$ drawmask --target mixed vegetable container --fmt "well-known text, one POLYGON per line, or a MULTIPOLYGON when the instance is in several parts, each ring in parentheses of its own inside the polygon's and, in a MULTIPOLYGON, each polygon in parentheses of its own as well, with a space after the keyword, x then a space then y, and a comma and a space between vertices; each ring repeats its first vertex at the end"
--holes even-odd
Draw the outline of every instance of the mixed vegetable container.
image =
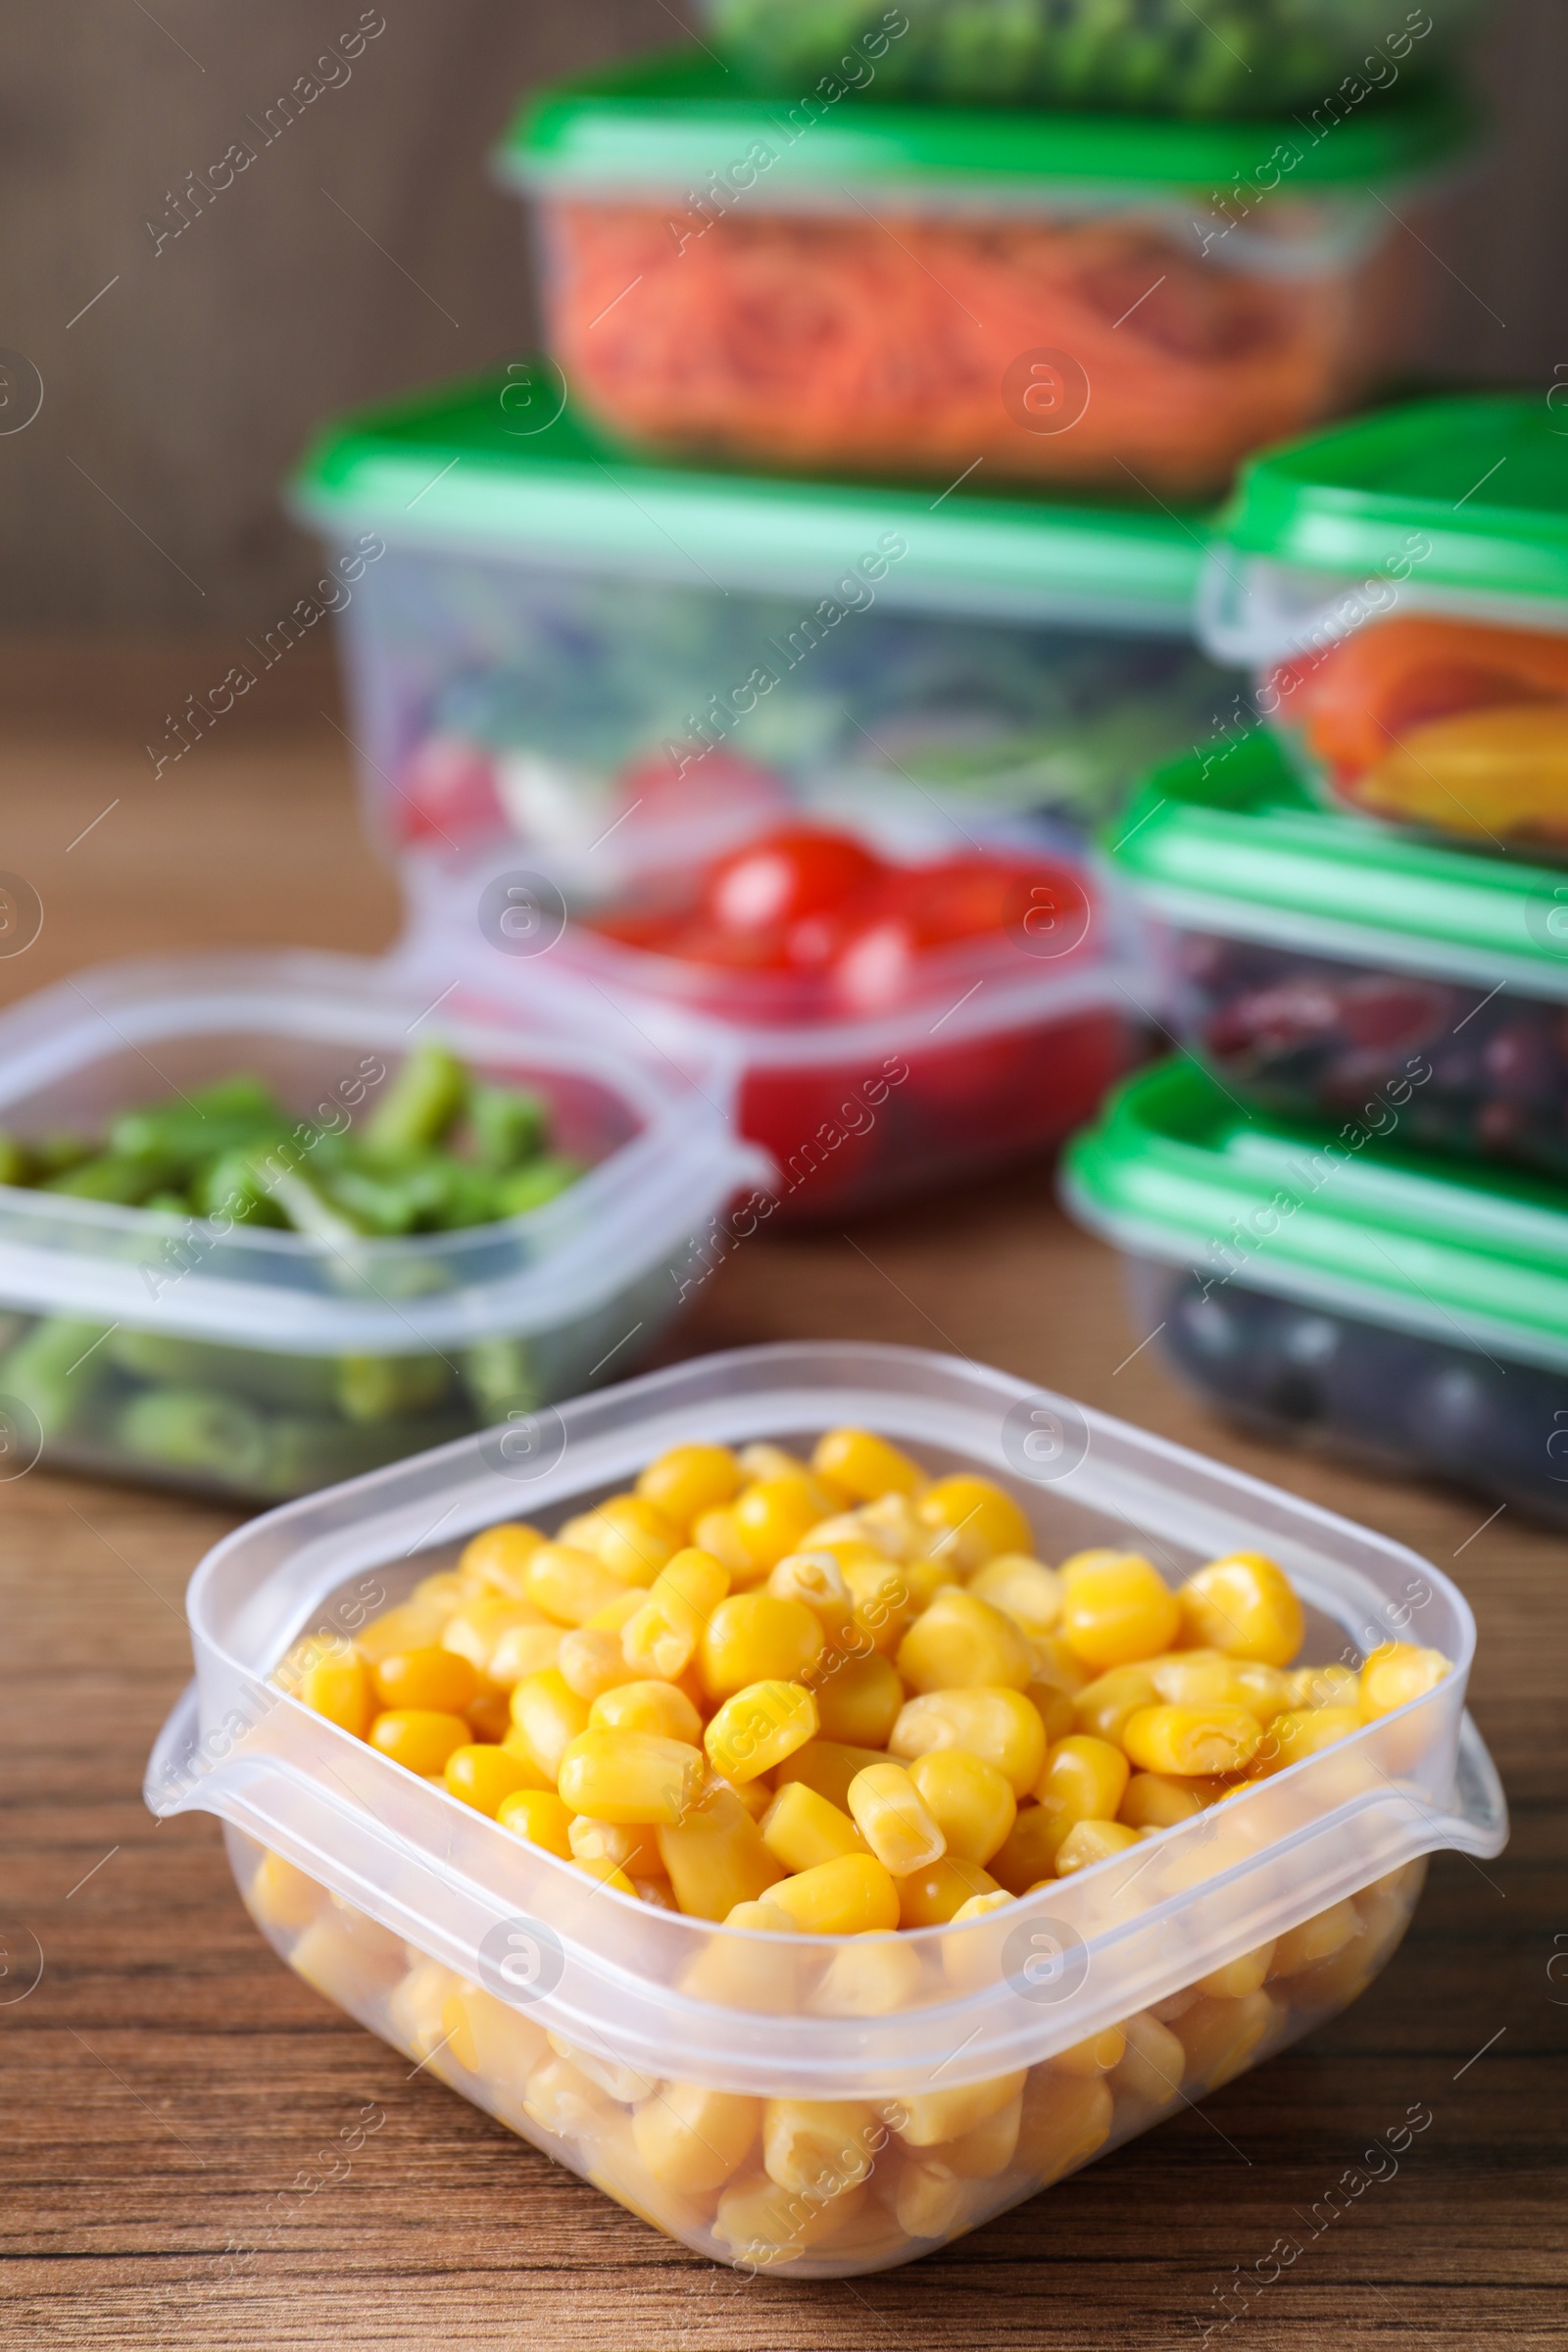
POLYGON ((198 1679, 158 1741, 146 1782, 155 1812, 216 1811, 251 1914, 299 1975, 408 2057, 686 2245, 741 2268, 834 2278, 890 2266, 954 2238, 1242 2072, 1353 1999, 1390 1958, 1435 1848, 1494 1854, 1506 1834, 1500 1789, 1463 1708, 1474 1625, 1455 1587, 1396 1544, 982 1366, 899 1348, 787 1346, 708 1358, 563 1407, 560 1449, 519 1489, 474 1441, 272 1514, 217 1546, 189 1590, 198 1679))
POLYGON ((786 105, 745 95, 721 60, 700 48, 665 52, 547 92, 530 102, 500 155, 502 176, 536 200, 548 343, 577 401, 634 446, 731 463, 922 478, 941 485, 1020 480, 1173 500, 1205 498, 1225 488, 1240 458, 1341 409, 1401 363, 1410 327, 1400 214, 1468 141, 1466 115, 1439 84, 1329 93, 1316 109, 1236 123, 882 104, 834 82, 786 105))
POLYGON ((728 826, 737 837, 795 809, 891 824, 917 844, 1040 808, 1082 826, 1114 812, 1139 771, 1179 743, 1203 740, 1240 693, 1241 676, 1202 658, 1193 641, 1203 534, 1195 517, 1159 510, 1070 506, 999 493, 982 473, 934 506, 929 492, 778 480, 633 458, 588 426, 560 375, 542 361, 350 418, 326 429, 295 482, 294 505, 341 553, 374 544, 341 621, 368 810, 377 835, 400 855, 446 858, 513 837, 576 860, 583 886, 601 891, 662 848, 675 861, 728 826))
POLYGON ((264 1501, 332 1483, 481 1427, 522 1457, 550 1399, 625 1369, 673 1312, 691 1251, 735 1192, 768 1178, 767 1162, 735 1142, 720 1086, 594 1041, 433 1006, 374 965, 327 956, 255 956, 106 967, 40 994, 1 1018, 0 1405, 10 1476, 44 1461, 264 1501))

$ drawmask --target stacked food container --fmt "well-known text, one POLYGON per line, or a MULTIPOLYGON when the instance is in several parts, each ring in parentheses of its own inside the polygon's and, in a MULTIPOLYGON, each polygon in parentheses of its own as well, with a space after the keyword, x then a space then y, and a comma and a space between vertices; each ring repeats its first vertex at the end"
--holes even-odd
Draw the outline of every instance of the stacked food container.
POLYGON ((1208 640, 1253 665, 1267 732, 1211 746, 1154 774, 1117 833, 1112 861, 1151 923, 1191 1062, 1149 1073, 1074 1152, 1068 1188, 1081 1212, 1141 1261, 1141 1315, 1182 1372, 1215 1400, 1280 1433, 1315 1436, 1561 1517, 1568 1515, 1568 443, 1544 402, 1497 396, 1390 410, 1266 457, 1250 467, 1224 520, 1206 587, 1208 640))

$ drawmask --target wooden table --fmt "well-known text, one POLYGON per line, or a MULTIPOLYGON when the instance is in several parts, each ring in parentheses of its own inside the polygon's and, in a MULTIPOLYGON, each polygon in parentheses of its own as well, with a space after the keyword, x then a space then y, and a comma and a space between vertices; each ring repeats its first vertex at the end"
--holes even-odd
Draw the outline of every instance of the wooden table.
MULTIPOLYGON (((970 2348, 1196 2346, 1236 2265, 1250 2268, 1414 2102, 1435 2118, 1397 2171, 1321 2233, 1228 2331, 1235 2347, 1564 2344, 1563 2118, 1568 2109, 1568 1910, 1563 1815, 1568 1602, 1563 1543, 1483 1504, 1372 1479, 1237 1439, 1186 1399, 1128 1327, 1113 1260, 1061 1219, 1044 1176, 1029 1172, 854 1227, 749 1242, 706 1290, 677 1346, 690 1350, 794 1336, 866 1337, 960 1350, 1149 1425, 1394 1534, 1461 1578, 1481 1620, 1472 1705, 1513 1800, 1514 1841, 1497 1864, 1440 1858, 1411 1936, 1384 1979, 1336 2025, 1064 2185, 915 2266, 851 2283, 748 2282, 661 2238, 338 2016, 276 1962, 242 1913, 211 1817, 153 1823, 138 1797, 146 1750, 190 1668, 180 1598, 190 1571, 232 1517, 201 1504, 37 1472, 1 1490, 5 1965, 0 1990, 3 2341, 43 2345, 593 2347, 970 2348), (347 2180, 310 2198, 277 2233, 272 2204, 366 2100, 387 2117, 347 2180)), ((44 933, 0 978, 12 995, 118 954, 277 942, 373 951, 392 936, 396 895, 362 847, 328 684, 306 648, 287 697, 151 782, 142 715, 208 674, 199 654, 12 664, 29 707, 0 743, 7 828, 0 859, 44 897, 44 933)))

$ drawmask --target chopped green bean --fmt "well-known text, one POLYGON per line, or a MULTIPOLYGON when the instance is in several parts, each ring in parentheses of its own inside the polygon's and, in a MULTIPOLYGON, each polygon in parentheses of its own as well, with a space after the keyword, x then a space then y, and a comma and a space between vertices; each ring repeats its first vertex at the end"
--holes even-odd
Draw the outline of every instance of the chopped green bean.
POLYGON ((154 1153, 134 1155, 109 1152, 87 1160, 64 1174, 48 1178, 41 1189, 66 1196, 120 1205, 143 1205, 153 1194, 164 1190, 178 1173, 178 1163, 166 1155, 154 1153))
POLYGON ((228 1150, 197 1173, 192 1182, 192 1195, 199 1213, 205 1217, 280 1228, 289 1222, 270 1194, 254 1153, 245 1150, 228 1150))
POLYGON ((467 1114, 479 1166, 500 1175, 517 1168, 545 1148, 548 1126, 548 1107, 536 1093, 476 1083, 469 1087, 467 1114))
POLYGON ((542 1155, 526 1167, 501 1180, 495 1190, 500 1214, 507 1216, 522 1214, 542 1206, 559 1196, 576 1182, 584 1172, 582 1163, 563 1155, 542 1155))
POLYGON ((468 1084, 466 1069, 449 1048, 433 1042, 418 1046, 408 1057, 365 1124, 362 1147, 373 1158, 394 1161, 440 1144, 465 1107, 468 1084))
POLYGON ((34 1413, 45 1440, 63 1434, 80 1415, 110 1369, 105 1346, 106 1326, 74 1318, 42 1318, 0 1361, 0 1394, 17 1398, 34 1413))
POLYGON ((162 1386, 234 1394, 250 1401, 299 1412, 331 1411, 337 1397, 338 1370, 336 1359, 233 1347, 161 1332, 121 1328, 107 1341, 104 1351, 116 1367, 143 1381, 162 1386))
POLYGON ((379 1422, 410 1413, 426 1411, 445 1400, 451 1384, 448 1366, 438 1354, 403 1356, 357 1356, 338 1359, 335 1401, 348 1419, 361 1425, 379 1422))
POLYGON ((29 1156, 22 1144, 8 1133, 0 1132, 0 1185, 23 1186, 28 1182, 31 1171, 29 1156))
POLYGON ((467 1348, 463 1357, 463 1377, 475 1405, 490 1420, 502 1420, 510 1410, 532 1411, 544 1400, 542 1384, 534 1363, 531 1346, 527 1338, 492 1338, 467 1348))
POLYGON ((132 1458, 170 1468, 203 1473, 225 1485, 244 1488, 253 1484, 263 1472, 268 1448, 268 1427, 262 1416, 240 1399, 204 1390, 152 1388, 143 1391, 125 1402, 116 1421, 115 1434, 120 1447, 132 1458))

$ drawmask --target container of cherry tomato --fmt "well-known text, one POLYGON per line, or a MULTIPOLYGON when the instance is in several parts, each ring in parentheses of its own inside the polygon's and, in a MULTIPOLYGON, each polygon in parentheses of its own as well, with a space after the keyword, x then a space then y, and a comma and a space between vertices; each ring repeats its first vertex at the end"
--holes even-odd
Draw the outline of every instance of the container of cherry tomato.
POLYGON ((1279 744, 1261 729, 1212 753, 1172 764, 1152 776, 1109 848, 1112 865, 1144 921, 1166 1020, 1236 1100, 1354 1134, 1395 1121, 1402 1143, 1568 1178, 1568 879, 1559 868, 1471 850, 1328 808, 1299 777, 1279 744))
POLYGON ((909 0, 886 9, 873 0, 836 0, 807 8, 792 0, 705 0, 704 13, 712 37, 756 85, 794 99, 825 80, 955 104, 1041 104, 1135 109, 1196 117, 1246 115, 1308 105, 1340 87, 1391 86, 1404 72, 1424 72, 1478 13, 1476 0, 1433 0, 1400 16, 1383 0, 1225 0, 1197 12, 1183 0, 909 0))
POLYGON ((424 865, 414 873, 414 910, 403 954, 432 990, 458 981, 499 1006, 558 1006, 571 1018, 607 1021, 612 1039, 726 1063, 735 1073, 737 1125, 771 1155, 780 1174, 766 1213, 808 1217, 863 1208, 1054 1147, 1082 1120, 1134 1056, 1141 1037, 1118 921, 1080 858, 1023 849, 977 849, 925 860, 885 854, 848 829, 791 825, 766 832, 694 869, 656 869, 612 898, 574 906, 548 876, 519 867, 424 865))
POLYGON ((1469 122, 1448 91, 1428 78, 1330 92, 1315 109, 1228 124, 1154 115, 1102 116, 877 102, 876 82, 828 77, 788 105, 756 96, 709 50, 662 52, 533 96, 499 154, 501 176, 537 202, 548 346, 587 413, 634 446, 722 463, 957 482, 1039 481, 1124 498, 1206 499, 1227 487, 1239 459, 1346 407, 1403 363, 1419 305, 1419 251, 1398 221, 1427 180, 1465 148, 1469 122))
POLYGON ((1401 1114, 1412 1099, 1398 1084, 1336 1131, 1250 1111, 1190 1060, 1178 1056, 1137 1076, 1063 1158, 1063 1195, 1075 1214, 1126 1256, 1135 1339, 1150 1339, 1172 1371, 1225 1416, 1274 1440, 1324 1447, 1386 1470, 1458 1486, 1559 1525, 1568 1525, 1568 1209, 1561 1184, 1426 1154, 1406 1143, 1401 1114))
POLYGON ((634 458, 594 430, 548 363, 516 363, 505 371, 341 419, 325 427, 295 481, 295 507, 325 538, 364 789, 371 830, 395 858, 451 857, 513 839, 581 865, 583 887, 602 895, 621 870, 708 854, 718 831, 738 840, 794 810, 893 824, 920 843, 1042 809, 1082 828, 1113 813, 1142 770, 1182 743, 1205 741, 1236 708, 1243 678, 1200 654, 1194 629, 1205 522, 1154 506, 1091 507, 995 489, 985 468, 940 503, 926 490, 793 480, 634 458))
POLYGON ((1371 416, 1259 459, 1249 470, 1223 519, 1204 587, 1204 628, 1213 648, 1258 671, 1257 702, 1325 804, 1497 855, 1568 858, 1568 443, 1554 409, 1534 397, 1503 395, 1428 402, 1371 416))

